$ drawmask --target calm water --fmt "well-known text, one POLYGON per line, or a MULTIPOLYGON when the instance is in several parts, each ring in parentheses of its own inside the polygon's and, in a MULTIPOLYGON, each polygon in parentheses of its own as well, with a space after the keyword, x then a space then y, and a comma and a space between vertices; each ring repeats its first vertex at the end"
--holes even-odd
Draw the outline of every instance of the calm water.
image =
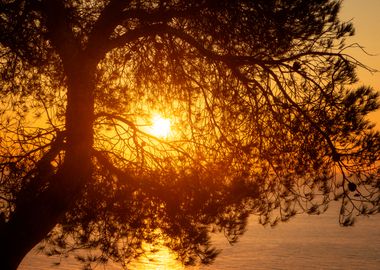
MULTIPOLYGON (((320 216, 299 216, 287 223, 280 224, 274 228, 265 228, 257 224, 255 217, 251 218, 246 233, 236 245, 230 246, 222 236, 215 237, 215 245, 223 250, 213 265, 194 268, 188 270, 218 270, 237 269, 241 270, 260 269, 356 269, 370 270, 380 269, 380 215, 369 218, 362 218, 358 220, 354 227, 342 228, 337 224, 337 210, 333 209, 320 216)), ((48 269, 67 270, 75 270, 81 268, 74 259, 65 260, 59 267, 52 267, 53 260, 32 251, 24 260, 20 268, 22 270, 44 270, 48 269)), ((156 262, 152 262, 149 257, 142 258, 142 262, 131 266, 131 269, 158 270, 172 270, 183 269, 166 250, 162 250, 156 257, 156 262)), ((106 269, 112 270, 121 269, 115 265, 110 265, 106 269)))

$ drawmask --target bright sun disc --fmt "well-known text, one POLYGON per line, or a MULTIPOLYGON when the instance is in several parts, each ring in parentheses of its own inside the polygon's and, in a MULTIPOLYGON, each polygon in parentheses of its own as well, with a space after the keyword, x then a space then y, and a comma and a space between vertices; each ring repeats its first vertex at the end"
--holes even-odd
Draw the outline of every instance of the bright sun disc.
POLYGON ((152 125, 150 129, 150 133, 155 136, 164 138, 168 136, 170 132, 170 128, 171 122, 170 124, 170 119, 164 118, 158 115, 155 115, 152 120, 152 125))

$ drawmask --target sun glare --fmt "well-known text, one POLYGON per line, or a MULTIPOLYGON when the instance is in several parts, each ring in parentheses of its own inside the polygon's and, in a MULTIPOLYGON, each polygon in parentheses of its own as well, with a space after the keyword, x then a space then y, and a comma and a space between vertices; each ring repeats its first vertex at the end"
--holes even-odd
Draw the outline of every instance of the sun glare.
POLYGON ((170 119, 164 118, 159 115, 155 115, 152 119, 152 125, 151 125, 149 133, 150 133, 154 136, 164 138, 168 137, 170 133, 170 125, 171 127, 170 119))

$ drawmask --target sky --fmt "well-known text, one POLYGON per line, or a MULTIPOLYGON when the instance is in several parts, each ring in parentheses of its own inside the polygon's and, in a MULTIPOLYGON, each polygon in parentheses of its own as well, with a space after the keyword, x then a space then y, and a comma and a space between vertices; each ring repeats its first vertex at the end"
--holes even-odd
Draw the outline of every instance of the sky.
MULTIPOLYGON (((380 0, 344 0, 342 6, 340 18, 344 21, 352 20, 355 28, 355 36, 346 41, 349 43, 358 43, 365 48, 365 49, 371 56, 367 55, 358 49, 350 51, 350 54, 366 65, 379 71, 379 72, 372 74, 366 70, 362 69, 358 69, 359 85, 369 85, 373 87, 378 91, 380 91, 380 0)), ((370 119, 377 123, 377 129, 380 130, 380 109, 378 111, 370 115, 370 119)))

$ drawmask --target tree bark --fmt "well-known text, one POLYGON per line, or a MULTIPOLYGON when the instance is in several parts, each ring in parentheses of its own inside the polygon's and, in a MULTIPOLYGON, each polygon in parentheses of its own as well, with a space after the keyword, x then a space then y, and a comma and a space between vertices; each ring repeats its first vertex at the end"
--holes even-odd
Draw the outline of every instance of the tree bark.
POLYGON ((63 165, 54 176, 48 176, 41 174, 36 177, 48 177, 49 186, 44 191, 37 194, 30 193, 30 197, 17 204, 8 222, 4 224, 0 231, 0 256, 1 270, 13 270, 17 269, 22 260, 31 249, 47 236, 50 231, 56 226, 80 195, 86 182, 91 176, 91 153, 93 142, 93 130, 94 102, 93 98, 95 66, 84 59, 77 59, 77 63, 70 63, 66 68, 68 87, 66 117, 66 131, 65 156, 63 165))

